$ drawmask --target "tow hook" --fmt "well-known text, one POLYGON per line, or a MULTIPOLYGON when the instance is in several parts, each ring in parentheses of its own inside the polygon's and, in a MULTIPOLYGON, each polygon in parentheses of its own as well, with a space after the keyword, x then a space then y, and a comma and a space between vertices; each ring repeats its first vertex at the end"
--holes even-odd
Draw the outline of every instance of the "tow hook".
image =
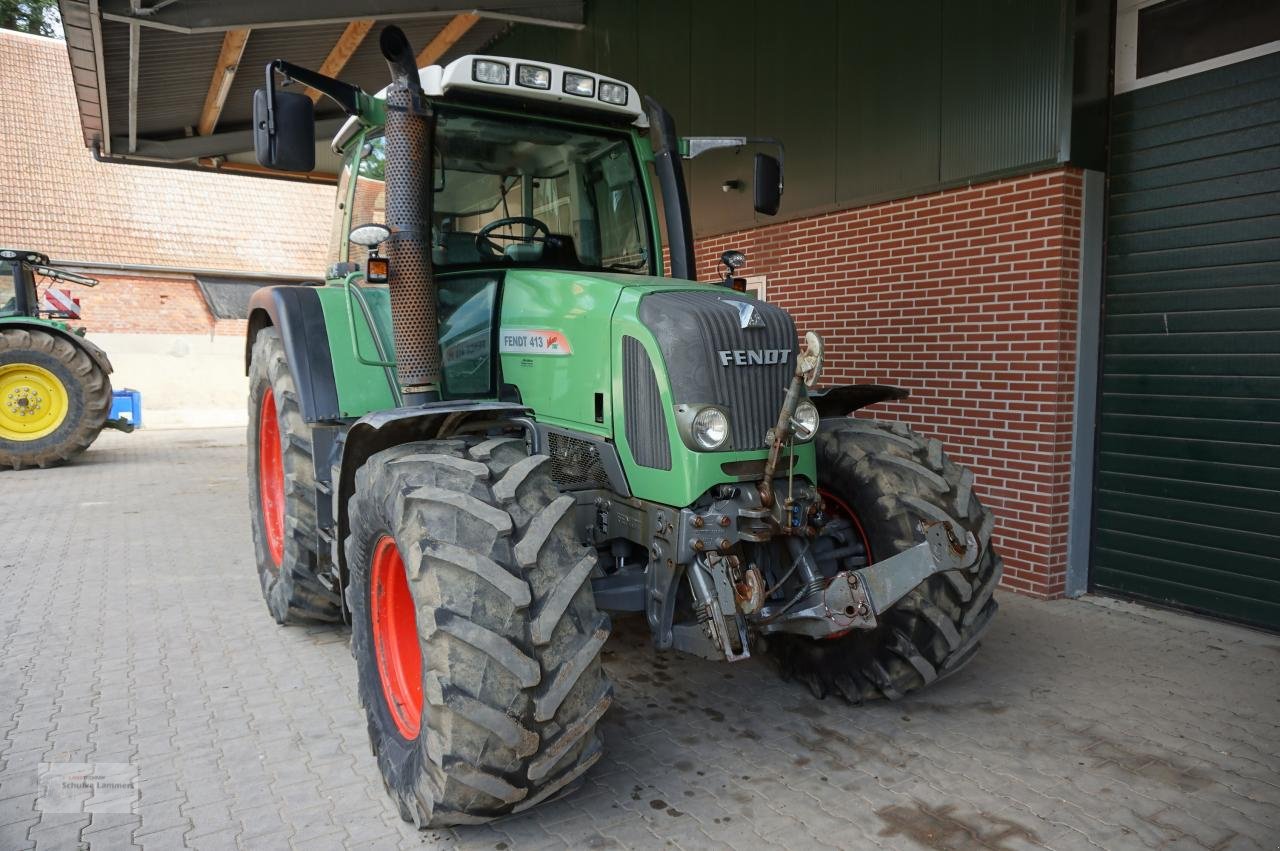
POLYGON ((819 639, 856 629, 874 629, 878 623, 878 618, 919 585, 935 574, 970 567, 979 559, 980 547, 971 533, 966 532, 963 539, 959 538, 951 520, 921 523, 925 541, 890 558, 862 568, 836 574, 823 589, 784 614, 761 610, 760 631, 798 633, 819 639))

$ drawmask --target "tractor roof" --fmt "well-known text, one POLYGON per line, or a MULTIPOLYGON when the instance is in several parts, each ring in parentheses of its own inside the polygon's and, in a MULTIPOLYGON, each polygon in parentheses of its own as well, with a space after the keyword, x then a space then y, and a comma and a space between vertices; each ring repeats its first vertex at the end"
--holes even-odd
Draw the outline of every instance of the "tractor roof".
MULTIPOLYGON (((540 102, 560 108, 572 106, 577 112, 597 114, 600 118, 614 121, 625 120, 637 127, 648 127, 648 119, 641 105, 639 93, 629 84, 587 71, 553 63, 494 56, 471 54, 456 59, 444 66, 433 65, 419 69, 420 84, 428 97, 446 99, 451 97, 482 98, 492 103, 540 102)), ((333 149, 339 152, 358 130, 359 120, 352 116, 343 125, 333 139, 333 149)), ((385 98, 385 87, 375 97, 385 98)))
POLYGON ((0 259, 12 261, 13 260, 21 260, 28 263, 46 265, 50 262, 47 256, 39 252, 22 249, 12 249, 6 248, 0 250, 0 259))

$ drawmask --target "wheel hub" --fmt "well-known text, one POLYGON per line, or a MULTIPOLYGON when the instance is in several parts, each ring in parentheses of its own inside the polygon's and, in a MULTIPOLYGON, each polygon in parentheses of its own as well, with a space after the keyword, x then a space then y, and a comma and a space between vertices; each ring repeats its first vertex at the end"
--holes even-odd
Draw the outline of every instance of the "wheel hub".
POLYGON ((0 366, 0 439, 15 441, 30 441, 39 439, 55 432, 65 419, 69 405, 68 394, 61 380, 53 372, 34 364, 13 363, 0 366))
POLYGON ((267 546, 272 559, 277 567, 282 564, 284 545, 285 507, 283 458, 277 408, 272 389, 268 387, 263 395, 260 409, 258 447, 259 498, 263 517, 263 525, 267 546))
POLYGON ((415 740, 420 730, 423 704, 421 651, 417 629, 415 604, 407 580, 405 569, 394 539, 385 534, 376 544, 372 559, 370 589, 370 607, 373 642, 381 689, 392 719, 400 733, 406 740, 415 740))

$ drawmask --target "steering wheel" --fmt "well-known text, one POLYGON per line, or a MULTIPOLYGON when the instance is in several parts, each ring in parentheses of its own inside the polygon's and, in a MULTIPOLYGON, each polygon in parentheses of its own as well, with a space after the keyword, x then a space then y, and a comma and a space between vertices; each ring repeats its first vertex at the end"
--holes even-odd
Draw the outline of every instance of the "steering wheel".
POLYGON ((513 216, 498 219, 482 227, 475 236, 476 249, 483 255, 490 257, 504 256, 504 252, 492 241, 496 239, 515 240, 527 243, 534 242, 544 242, 551 232, 548 225, 536 218, 524 216, 513 216), (528 226, 542 232, 542 236, 530 235, 521 235, 509 233, 495 235, 493 231, 505 227, 517 226, 518 225, 528 226))

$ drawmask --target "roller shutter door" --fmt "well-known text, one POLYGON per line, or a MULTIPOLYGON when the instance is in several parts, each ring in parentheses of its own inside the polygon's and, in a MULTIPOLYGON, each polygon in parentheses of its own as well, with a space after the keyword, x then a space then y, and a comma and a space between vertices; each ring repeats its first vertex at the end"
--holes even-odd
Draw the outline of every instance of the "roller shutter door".
POLYGON ((1275 629, 1280 627, 1280 53, 1116 96, 1112 127, 1096 510, 1091 581, 1096 588, 1187 607, 1275 629))

